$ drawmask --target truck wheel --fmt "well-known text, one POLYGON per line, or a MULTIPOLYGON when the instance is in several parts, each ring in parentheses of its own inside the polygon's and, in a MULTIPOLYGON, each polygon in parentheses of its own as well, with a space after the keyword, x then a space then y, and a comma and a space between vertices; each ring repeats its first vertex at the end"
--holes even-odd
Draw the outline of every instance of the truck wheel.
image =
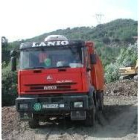
POLYGON ((39 125, 39 119, 34 116, 33 117, 29 122, 29 127, 32 128, 37 128, 39 125))
POLYGON ((102 111, 103 109, 103 92, 98 92, 96 95, 96 110, 98 111, 102 111))
POLYGON ((99 104, 99 111, 102 111, 103 109, 103 92, 100 93, 99 104))
POLYGON ((88 126, 93 126, 95 124, 96 110, 95 105, 92 107, 94 108, 86 112, 87 113, 86 116, 85 125, 88 126))
POLYGON ((32 128, 37 128, 39 125, 39 121, 34 119, 33 119, 29 121, 29 127, 32 128))

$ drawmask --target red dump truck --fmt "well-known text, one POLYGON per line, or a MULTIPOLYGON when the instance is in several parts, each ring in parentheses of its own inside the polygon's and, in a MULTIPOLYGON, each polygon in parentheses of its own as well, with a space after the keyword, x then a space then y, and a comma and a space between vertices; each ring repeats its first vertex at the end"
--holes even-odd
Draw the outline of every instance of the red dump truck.
MULTIPOLYGON (((103 98, 104 82, 103 67, 98 55, 97 54, 94 47, 94 43, 90 41, 74 40, 69 40, 65 37, 61 35, 51 35, 46 38, 43 42, 32 42, 22 43, 19 50, 20 54, 18 74, 18 96, 16 99, 16 108, 19 113, 20 119, 23 120, 29 121, 29 125, 31 128, 35 128, 39 125, 39 121, 43 121, 47 120, 52 117, 69 116, 73 120, 83 120, 87 126, 93 126, 95 122, 95 118, 96 110, 103 110, 103 98)), ((11 54, 12 71, 16 71, 16 59, 17 55, 16 51, 12 51, 11 54)))

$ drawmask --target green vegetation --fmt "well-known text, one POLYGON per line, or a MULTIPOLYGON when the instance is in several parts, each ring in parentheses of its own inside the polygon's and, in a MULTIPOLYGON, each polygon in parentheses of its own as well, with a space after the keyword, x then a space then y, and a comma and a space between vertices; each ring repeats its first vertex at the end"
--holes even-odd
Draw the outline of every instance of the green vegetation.
POLYGON ((10 58, 10 44, 9 44, 7 39, 4 37, 2 37, 2 106, 9 105, 14 105, 15 103, 15 99, 17 96, 17 76, 16 72, 11 72, 10 63, 9 64, 10 58))
POLYGON ((10 67, 10 65, 6 66, 4 69, 3 67, 2 74, 2 106, 9 105, 14 105, 15 103, 15 99, 17 96, 17 73, 15 72, 11 72, 10 67))
POLYGON ((113 64, 113 63, 110 64, 105 67, 105 79, 106 83, 108 83, 118 80, 120 76, 119 73, 119 68, 120 66, 116 63, 113 64))
POLYGON ((126 67, 131 66, 135 66, 136 65, 136 61, 138 58, 138 47, 136 42, 134 45, 132 45, 130 44, 127 49, 123 48, 121 51, 121 52, 116 61, 118 64, 126 67))
POLYGON ((111 22, 105 24, 101 24, 95 27, 77 27, 73 28, 61 29, 48 33, 46 33, 42 35, 34 37, 35 38, 28 39, 25 41, 33 41, 37 42, 39 41, 43 41, 45 37, 49 35, 60 34, 65 36, 70 39, 78 39, 89 40, 97 42, 103 42, 104 44, 115 43, 134 43, 134 41, 133 36, 137 36, 137 34, 138 22, 130 19, 118 19, 111 22))
POLYGON ((8 40, 4 37, 2 37, 2 91, 2 105, 9 105, 14 104, 15 99, 17 95, 17 76, 16 72, 12 72, 11 73, 9 61, 10 63, 10 50, 19 48, 20 43, 27 42, 32 42, 32 41, 36 42, 43 41, 48 35, 52 35, 57 34, 63 35, 70 39, 75 39, 90 40, 95 42, 95 44, 96 50, 100 57, 104 66, 105 74, 105 78, 107 83, 117 80, 119 78, 118 71, 119 67, 131 65, 135 65, 135 64, 137 57, 137 45, 129 45, 130 43, 133 44, 136 40, 132 37, 137 36, 137 34, 138 22, 130 19, 119 19, 105 24, 101 24, 95 27, 79 27, 73 28, 61 29, 48 33, 29 39, 8 43, 8 40))

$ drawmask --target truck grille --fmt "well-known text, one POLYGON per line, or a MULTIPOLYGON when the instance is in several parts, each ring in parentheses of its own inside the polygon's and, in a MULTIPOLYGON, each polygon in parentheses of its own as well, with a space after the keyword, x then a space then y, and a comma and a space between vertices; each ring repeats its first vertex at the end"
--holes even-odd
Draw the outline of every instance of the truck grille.
POLYGON ((59 83, 45 84, 28 84, 24 85, 28 88, 25 89, 28 89, 24 92, 38 92, 45 93, 56 92, 61 91, 59 92, 64 91, 77 91, 77 89, 72 88, 72 84, 73 85, 77 84, 73 82, 74 83, 59 83))

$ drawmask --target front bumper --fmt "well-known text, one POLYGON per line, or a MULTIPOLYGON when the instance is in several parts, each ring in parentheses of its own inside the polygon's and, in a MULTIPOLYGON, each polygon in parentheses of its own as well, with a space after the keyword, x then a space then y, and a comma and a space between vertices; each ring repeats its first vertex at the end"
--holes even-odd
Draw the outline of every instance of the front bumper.
POLYGON ((16 100, 16 108, 18 112, 30 112, 39 114, 44 113, 49 114, 54 113, 64 112, 68 112, 76 110, 88 110, 92 105, 92 103, 90 103, 90 100, 88 95, 80 95, 78 96, 69 96, 47 97, 18 97, 16 100), (83 107, 79 107, 75 108, 74 106, 74 102, 83 102, 83 107), (45 106, 49 104, 52 105, 57 105, 57 107, 55 106, 51 108, 48 108, 45 106), (24 104, 26 104, 27 107, 23 108, 20 107, 24 104))
POLYGON ((16 100, 16 108, 20 115, 20 119, 23 120, 28 120, 32 118, 33 116, 33 114, 35 114, 39 116, 58 116, 68 114, 66 113, 70 114, 72 120, 85 120, 86 118, 86 110, 87 110, 91 109, 93 105, 92 100, 88 95, 80 95, 76 96, 67 96, 43 97, 18 97, 16 100), (79 107, 75 107, 73 106, 79 104, 79 102, 81 103, 82 101, 82 106, 80 105, 79 107), (51 105, 51 108, 48 108, 48 105, 51 105), (75 103, 76 102, 78 103, 75 103))

